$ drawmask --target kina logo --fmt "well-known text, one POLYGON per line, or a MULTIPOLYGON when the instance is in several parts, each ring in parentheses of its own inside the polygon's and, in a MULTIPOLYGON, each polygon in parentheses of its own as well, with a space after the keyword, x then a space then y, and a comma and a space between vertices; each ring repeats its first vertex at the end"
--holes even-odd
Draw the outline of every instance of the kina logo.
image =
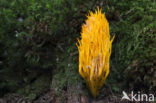
POLYGON ((122 100, 135 101, 145 101, 152 102, 153 101, 154 103, 154 94, 148 94, 150 95, 146 94, 142 94, 139 92, 135 94, 132 90, 131 93, 132 94, 127 95, 127 94, 124 90, 122 93, 123 95, 121 99, 122 100))

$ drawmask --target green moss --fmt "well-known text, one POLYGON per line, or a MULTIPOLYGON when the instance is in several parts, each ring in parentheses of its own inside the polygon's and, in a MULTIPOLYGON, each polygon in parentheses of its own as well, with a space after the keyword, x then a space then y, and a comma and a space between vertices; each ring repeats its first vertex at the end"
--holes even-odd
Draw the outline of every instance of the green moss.
POLYGON ((20 88, 17 92, 18 94, 23 95, 27 97, 28 97, 28 99, 32 100, 39 96, 50 88, 51 78, 50 80, 50 75, 43 75, 39 76, 33 83, 27 85, 22 88, 20 88))

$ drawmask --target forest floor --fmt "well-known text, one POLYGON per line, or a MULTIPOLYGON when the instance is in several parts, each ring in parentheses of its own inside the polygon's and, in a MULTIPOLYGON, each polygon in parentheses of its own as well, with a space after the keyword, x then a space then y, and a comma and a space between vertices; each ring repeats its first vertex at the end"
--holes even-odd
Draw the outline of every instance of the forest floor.
POLYGON ((62 51, 66 51, 63 54, 60 49, 59 51, 60 46, 55 52, 54 55, 56 55, 55 60, 56 58, 56 64, 55 68, 58 68, 51 71, 53 72, 48 75, 47 74, 48 70, 44 73, 37 75, 36 73, 36 80, 31 84, 29 84, 21 89, 19 89, 20 93, 22 91, 28 91, 23 93, 23 95, 19 94, 18 92, 16 93, 9 93, 2 98, 0 98, 0 103, 140 103, 138 102, 132 102, 125 100, 121 100, 122 94, 120 93, 121 94, 114 93, 112 89, 106 83, 100 92, 100 95, 95 99, 91 96, 88 90, 77 72, 77 65, 79 64, 76 64, 78 60, 77 54, 79 54, 74 50, 75 46, 75 45, 70 46, 66 48, 62 48, 62 51), (67 49, 72 48, 71 51, 67 49), (30 88, 34 87, 33 88, 33 89, 30 88), (59 69, 62 68, 64 69, 59 69))
POLYGON ((71 86, 69 90, 67 90, 64 94, 63 92, 61 97, 55 95, 53 90, 49 90, 34 100, 28 100, 26 97, 20 96, 16 94, 9 94, 4 97, 5 98, 0 99, 0 103, 155 103, 153 102, 132 102, 125 100, 121 100, 121 96, 116 96, 113 94, 111 94, 103 98, 99 98, 95 99, 90 96, 86 96, 83 94, 76 94, 73 92, 71 91, 75 91, 72 88, 71 86))
POLYGON ((139 103, 137 102, 121 101, 121 97, 112 95, 110 95, 104 98, 100 98, 94 99, 91 97, 86 96, 82 94, 75 94, 72 92, 70 91, 74 91, 70 89, 70 90, 66 92, 68 93, 62 93, 64 94, 60 97, 56 96, 52 90, 48 90, 48 91, 44 93, 40 96, 34 100, 28 100, 26 97, 20 96, 16 94, 9 94, 4 97, 5 98, 0 99, 0 103, 139 103))

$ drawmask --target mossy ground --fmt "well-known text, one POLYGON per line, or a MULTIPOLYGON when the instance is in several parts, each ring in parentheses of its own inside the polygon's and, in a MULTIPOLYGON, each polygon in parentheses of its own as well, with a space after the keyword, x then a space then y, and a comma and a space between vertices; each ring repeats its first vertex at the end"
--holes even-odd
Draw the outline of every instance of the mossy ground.
POLYGON ((99 100, 105 98, 105 103, 111 100, 114 96, 118 97, 122 94, 122 90, 126 90, 128 91, 142 89, 140 90, 149 92, 156 91, 156 76, 155 78, 156 71, 155 67, 156 63, 155 59, 156 57, 155 47, 156 41, 155 37, 156 31, 156 4, 155 0, 107 0, 103 1, 95 0, 85 0, 87 1, 79 0, 43 0, 39 1, 35 0, 23 1, 13 0, 9 2, 5 0, 1 0, 0 3, 0 55, 0 96, 8 99, 10 99, 4 96, 15 93, 32 101, 42 97, 46 94, 56 101, 58 97, 61 102, 69 100, 71 98, 78 97, 85 97, 90 99, 93 101, 89 91, 86 86, 85 82, 78 73, 78 51, 76 45, 77 41, 76 38, 80 38, 81 26, 85 20, 89 10, 94 11, 97 6, 101 7, 103 12, 105 13, 110 25, 110 34, 116 36, 112 45, 112 52, 110 60, 110 73, 102 89, 98 98, 99 100), (23 22, 17 20, 23 20, 23 22))

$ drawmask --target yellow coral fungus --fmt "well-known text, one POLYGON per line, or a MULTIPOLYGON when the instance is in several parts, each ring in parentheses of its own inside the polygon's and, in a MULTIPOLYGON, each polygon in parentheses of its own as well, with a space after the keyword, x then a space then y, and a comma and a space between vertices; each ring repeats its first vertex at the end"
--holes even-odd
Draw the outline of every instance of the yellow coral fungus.
POLYGON ((91 12, 89 12, 89 15, 87 17, 86 23, 82 25, 81 40, 78 40, 79 44, 80 45, 77 45, 79 52, 79 71, 80 75, 84 78, 93 96, 95 97, 98 95, 99 91, 99 90, 102 86, 109 73, 109 61, 111 52, 112 44, 113 39, 110 39, 109 26, 109 24, 104 14, 98 9, 95 13, 91 12))

